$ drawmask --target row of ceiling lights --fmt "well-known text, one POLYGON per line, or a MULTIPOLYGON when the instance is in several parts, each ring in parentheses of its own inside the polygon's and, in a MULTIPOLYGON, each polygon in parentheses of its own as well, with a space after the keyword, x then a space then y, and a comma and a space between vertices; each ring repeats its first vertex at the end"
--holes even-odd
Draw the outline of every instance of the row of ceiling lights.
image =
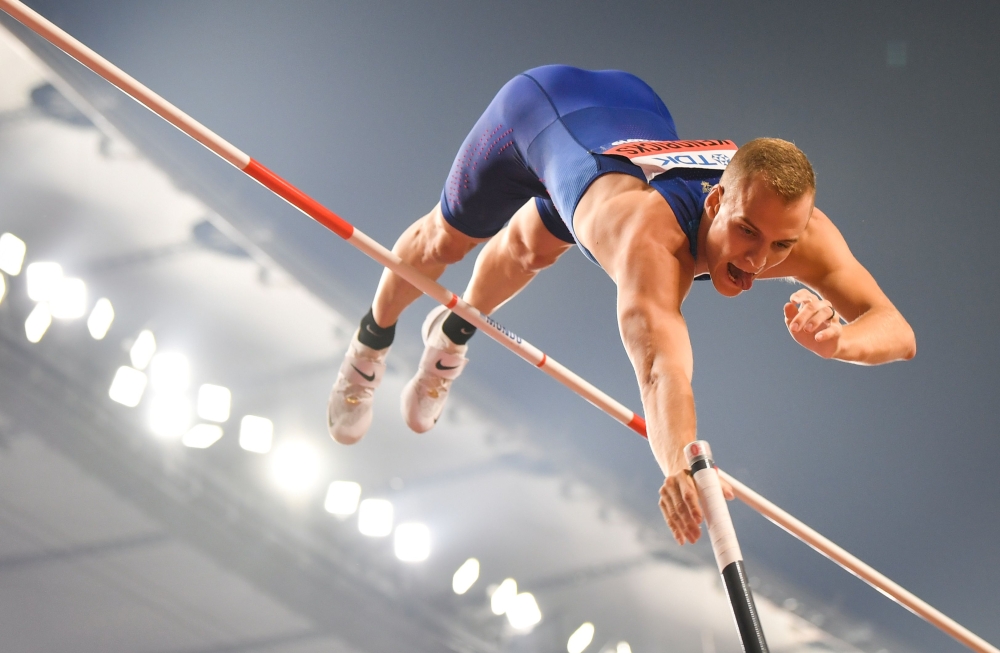
MULTIPOLYGON (((109 389, 109 398, 127 407, 138 407, 149 385, 152 389, 149 405, 150 429, 160 437, 178 437, 186 447, 206 449, 223 437, 222 423, 229 421, 233 394, 226 386, 202 383, 198 388, 194 411, 202 421, 194 424, 190 399, 186 394, 191 385, 190 362, 181 352, 158 352, 155 336, 150 330, 142 330, 129 348, 130 365, 118 367, 109 389)), ((394 533, 394 553, 403 562, 422 562, 430 556, 430 532, 426 525, 413 521, 394 526, 394 512, 392 502, 378 498, 361 499, 362 487, 354 481, 336 480, 329 484, 324 501, 324 510, 342 519, 357 514, 358 532, 370 537, 384 537, 394 533)), ((25 335, 30 342, 39 343, 54 319, 69 320, 81 318, 87 313, 87 290, 82 279, 66 277, 58 262, 33 262, 25 268, 27 294, 36 304, 25 321, 25 335)), ((304 441, 289 440, 272 449, 274 424, 265 417, 246 415, 240 421, 239 446, 248 452, 270 455, 271 476, 277 485, 289 493, 300 494, 313 486, 320 472, 317 453, 304 441)), ((513 629, 527 633, 542 620, 542 613, 532 593, 518 591, 516 580, 508 577, 489 594, 492 613, 505 616, 513 629)), ((27 250, 25 243, 11 233, 0 234, 0 271, 14 277, 21 273, 27 250)), ((110 299, 101 298, 93 305, 86 323, 89 333, 96 340, 104 339, 116 317, 110 299)), ((454 572, 452 587, 455 594, 464 595, 479 579, 480 561, 470 557, 454 572)), ((596 627, 588 621, 572 632, 567 642, 567 653, 581 653, 591 644, 596 627)), ((632 653, 628 642, 619 642, 613 653, 632 653)), ((7 293, 6 278, 0 273, 0 303, 7 293)))

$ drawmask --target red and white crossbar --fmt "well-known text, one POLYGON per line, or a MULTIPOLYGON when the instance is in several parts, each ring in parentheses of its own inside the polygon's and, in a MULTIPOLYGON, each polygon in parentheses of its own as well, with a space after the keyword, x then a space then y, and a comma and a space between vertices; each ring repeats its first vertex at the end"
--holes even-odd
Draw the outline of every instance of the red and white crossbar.
MULTIPOLYGON (((647 428, 644 419, 532 345, 464 301, 457 295, 402 261, 398 256, 219 136, 70 35, 18 0, 0 0, 1 9, 162 118, 221 157, 385 267, 396 273, 425 294, 449 308, 492 338, 569 388, 618 421, 645 437, 647 428)), ((1000 653, 998 649, 878 572, 732 477, 720 471, 721 476, 732 484, 737 497, 775 523, 887 596, 942 630, 975 651, 983 653, 1000 653)))

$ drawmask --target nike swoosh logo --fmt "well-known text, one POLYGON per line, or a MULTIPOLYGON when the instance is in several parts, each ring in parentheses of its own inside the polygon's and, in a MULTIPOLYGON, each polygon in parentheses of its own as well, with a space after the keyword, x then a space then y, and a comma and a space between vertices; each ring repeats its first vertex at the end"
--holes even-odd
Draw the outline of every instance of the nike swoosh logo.
POLYGON ((360 375, 369 382, 373 382, 375 378, 375 372, 369 375, 364 373, 352 364, 352 368, 360 375))
POLYGON ((469 335, 473 333, 475 329, 474 328, 470 329, 466 329, 465 327, 460 327, 460 332, 464 335, 469 335))
POLYGON ((379 335, 372 330, 371 324, 366 324, 365 327, 366 331, 372 335, 378 337, 379 335))
POLYGON ((443 371, 446 371, 455 369, 459 367, 458 365, 454 366, 442 366, 441 361, 437 361, 435 365, 436 368, 443 371))

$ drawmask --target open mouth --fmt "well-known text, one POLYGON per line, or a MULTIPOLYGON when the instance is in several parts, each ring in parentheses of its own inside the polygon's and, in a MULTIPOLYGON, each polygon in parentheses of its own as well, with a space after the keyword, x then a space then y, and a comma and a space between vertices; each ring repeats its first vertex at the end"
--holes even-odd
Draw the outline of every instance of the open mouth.
POLYGON ((747 272, 735 266, 731 263, 727 263, 727 269, 728 277, 732 283, 744 291, 749 290, 752 286, 755 275, 753 273, 747 272))

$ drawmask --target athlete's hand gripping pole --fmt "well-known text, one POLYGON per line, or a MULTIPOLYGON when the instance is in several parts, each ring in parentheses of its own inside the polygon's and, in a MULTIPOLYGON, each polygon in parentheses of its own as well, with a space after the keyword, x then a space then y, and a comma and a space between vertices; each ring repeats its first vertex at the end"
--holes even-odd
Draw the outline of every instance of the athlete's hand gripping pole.
POLYGON ((704 514, 709 537, 718 567, 725 584, 744 652, 749 653, 769 653, 745 572, 742 556, 726 501, 708 443, 704 441, 695 441, 686 446, 684 452, 697 490, 704 514))

